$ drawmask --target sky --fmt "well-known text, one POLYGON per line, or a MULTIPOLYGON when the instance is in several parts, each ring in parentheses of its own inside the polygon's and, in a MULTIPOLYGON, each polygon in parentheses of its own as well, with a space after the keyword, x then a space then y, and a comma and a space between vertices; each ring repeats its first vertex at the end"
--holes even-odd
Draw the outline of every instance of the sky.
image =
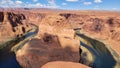
POLYGON ((60 9, 75 10, 119 10, 120 12, 120 0, 0 0, 0 7, 5 8, 51 8, 60 9))

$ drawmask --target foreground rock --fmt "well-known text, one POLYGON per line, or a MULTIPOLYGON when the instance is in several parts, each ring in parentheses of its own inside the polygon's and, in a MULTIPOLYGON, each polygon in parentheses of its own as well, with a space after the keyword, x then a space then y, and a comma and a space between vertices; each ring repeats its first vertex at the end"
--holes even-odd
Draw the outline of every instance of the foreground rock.
POLYGON ((45 33, 42 36, 41 34, 41 38, 36 38, 32 39, 25 45, 24 45, 22 49, 18 50, 17 55, 17 59, 20 64, 23 68, 40 68, 40 67, 48 62, 53 61, 64 61, 79 62, 80 58, 79 51, 80 46, 79 48, 79 41, 68 37, 69 38, 65 37, 60 37, 56 35, 53 35, 45 33))
POLYGON ((49 62, 42 66, 42 68, 91 68, 89 67, 79 63, 71 62, 58 61, 53 61, 55 62, 49 62))

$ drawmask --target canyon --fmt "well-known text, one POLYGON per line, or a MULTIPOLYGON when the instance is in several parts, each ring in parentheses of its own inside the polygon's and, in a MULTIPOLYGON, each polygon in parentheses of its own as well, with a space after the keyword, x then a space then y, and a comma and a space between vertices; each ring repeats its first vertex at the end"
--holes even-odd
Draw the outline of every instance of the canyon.
POLYGON ((15 43, 14 40, 11 44, 16 43, 9 49, 13 49, 14 55, 15 53, 16 62, 23 68, 61 68, 60 66, 62 66, 62 68, 69 68, 72 66, 75 68, 108 68, 106 67, 113 68, 119 68, 120 66, 120 16, 120 12, 114 11, 86 11, 74 11, 70 10, 70 11, 66 10, 44 9, 18 9, 14 10, 6 9, 0 11, 0 51, 2 55, 2 52, 6 51, 6 47, 10 46, 10 44, 6 45, 4 44, 14 39, 20 41, 15 43), (26 37, 29 33, 33 33, 30 36, 26 37), (17 38, 22 38, 21 40, 17 38), (107 62, 105 63, 103 65, 103 62, 107 62), (31 32, 36 32, 34 33, 31 32))
POLYGON ((30 24, 24 20, 27 18, 23 15, 24 14, 9 12, 0 12, 0 36, 1 40, 0 38, 0 43, 3 42, 1 43, 6 42, 12 39, 18 38, 22 36, 24 35, 22 34, 24 34, 31 29, 30 24))

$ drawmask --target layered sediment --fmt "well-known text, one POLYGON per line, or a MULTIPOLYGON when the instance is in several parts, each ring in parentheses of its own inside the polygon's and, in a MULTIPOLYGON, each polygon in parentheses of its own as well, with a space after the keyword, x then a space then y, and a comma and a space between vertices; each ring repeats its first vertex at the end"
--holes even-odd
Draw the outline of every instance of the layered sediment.
POLYGON ((0 39, 1 37, 0 42, 4 42, 17 38, 23 36, 26 32, 27 34, 27 30, 28 31, 32 28, 28 26, 30 26, 28 22, 26 22, 26 18, 25 15, 24 15, 20 13, 17 13, 13 12, 15 13, 11 12, 0 12, 0 39))

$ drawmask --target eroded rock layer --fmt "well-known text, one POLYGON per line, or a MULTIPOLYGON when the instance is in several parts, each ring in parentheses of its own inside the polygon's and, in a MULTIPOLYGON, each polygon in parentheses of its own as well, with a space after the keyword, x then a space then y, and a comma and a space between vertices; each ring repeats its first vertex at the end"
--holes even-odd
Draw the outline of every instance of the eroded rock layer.
POLYGON ((11 40, 15 38, 17 38, 23 36, 23 34, 24 34, 29 30, 32 28, 28 26, 31 26, 28 24, 29 23, 25 21, 26 19, 25 15, 24 15, 20 13, 17 13, 13 12, 15 13, 11 12, 0 12, 0 42, 5 42, 10 40, 11 38, 11 40))
POLYGON ((57 35, 45 34, 42 37, 41 35, 41 39, 36 38, 32 39, 25 45, 24 45, 22 49, 18 50, 17 55, 17 59, 22 67, 25 68, 42 68, 40 67, 48 62, 53 61, 64 61, 79 62, 80 58, 79 51, 79 41, 78 41, 74 39, 69 38, 59 37, 57 35))

